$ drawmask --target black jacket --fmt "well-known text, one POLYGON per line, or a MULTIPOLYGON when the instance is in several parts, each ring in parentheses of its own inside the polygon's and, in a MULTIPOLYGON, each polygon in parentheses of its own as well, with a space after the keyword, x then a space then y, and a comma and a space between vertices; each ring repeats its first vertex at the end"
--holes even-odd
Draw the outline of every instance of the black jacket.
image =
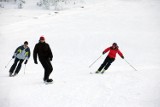
POLYGON ((36 63, 37 61, 37 56, 38 54, 39 60, 46 60, 44 59, 48 60, 48 59, 52 60, 53 57, 52 52, 50 48, 49 44, 48 44, 44 42, 42 43, 40 42, 36 44, 33 51, 33 58, 36 63))

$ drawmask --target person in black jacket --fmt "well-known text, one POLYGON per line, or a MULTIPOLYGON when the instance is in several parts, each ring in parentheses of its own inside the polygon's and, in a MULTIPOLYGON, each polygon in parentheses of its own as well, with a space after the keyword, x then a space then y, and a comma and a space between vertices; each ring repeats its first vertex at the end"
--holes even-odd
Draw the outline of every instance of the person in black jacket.
POLYGON ((37 54, 39 59, 39 60, 43 67, 45 71, 44 72, 44 79, 43 77, 44 82, 51 82, 54 80, 50 79, 49 78, 49 77, 51 73, 53 70, 53 68, 51 62, 53 57, 52 52, 50 48, 49 43, 48 45, 45 41, 45 38, 42 36, 41 36, 39 41, 40 42, 36 44, 33 51, 33 55, 34 63, 37 64, 38 64, 37 59, 37 54))

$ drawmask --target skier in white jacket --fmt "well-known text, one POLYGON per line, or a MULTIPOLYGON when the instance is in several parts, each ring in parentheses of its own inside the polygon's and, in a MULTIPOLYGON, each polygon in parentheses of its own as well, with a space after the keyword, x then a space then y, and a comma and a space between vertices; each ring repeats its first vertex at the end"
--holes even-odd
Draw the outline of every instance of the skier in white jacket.
POLYGON ((15 58, 15 60, 9 71, 9 75, 10 77, 15 76, 18 74, 21 68, 21 66, 24 60, 25 60, 25 63, 23 64, 27 64, 28 60, 30 56, 30 48, 28 46, 28 42, 26 41, 25 40, 24 45, 19 46, 15 51, 13 57, 11 58, 15 58), (18 67, 17 65, 18 62, 18 67), (16 68, 16 70, 14 69, 16 68), (15 70, 15 73, 14 71, 15 70))

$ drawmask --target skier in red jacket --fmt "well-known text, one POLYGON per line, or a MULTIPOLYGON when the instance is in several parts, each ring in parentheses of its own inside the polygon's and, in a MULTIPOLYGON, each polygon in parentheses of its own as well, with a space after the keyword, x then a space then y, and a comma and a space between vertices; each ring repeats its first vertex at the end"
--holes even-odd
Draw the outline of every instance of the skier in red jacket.
POLYGON ((123 60, 124 58, 124 57, 120 50, 119 51, 117 43, 113 43, 112 46, 105 49, 102 54, 104 54, 108 52, 109 50, 109 52, 106 58, 99 68, 96 72, 96 73, 100 73, 101 72, 102 74, 106 71, 104 70, 107 70, 111 64, 115 59, 116 57, 117 52, 123 60), (102 70, 102 72, 100 71, 102 70))

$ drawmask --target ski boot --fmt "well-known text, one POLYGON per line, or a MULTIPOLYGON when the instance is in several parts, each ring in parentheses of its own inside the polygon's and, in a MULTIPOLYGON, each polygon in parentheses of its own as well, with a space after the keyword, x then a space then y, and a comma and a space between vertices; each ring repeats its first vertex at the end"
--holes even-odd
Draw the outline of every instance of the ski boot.
POLYGON ((101 71, 98 70, 94 73, 99 73, 101 71))
POLYGON ((12 77, 13 76, 11 72, 9 72, 9 77, 12 77))
POLYGON ((101 73, 102 75, 105 71, 105 70, 104 68, 101 73))
POLYGON ((53 79, 48 79, 43 81, 45 82, 43 83, 47 84, 51 84, 53 81, 53 79))
POLYGON ((13 77, 14 76, 15 76, 19 73, 14 73, 13 77))

